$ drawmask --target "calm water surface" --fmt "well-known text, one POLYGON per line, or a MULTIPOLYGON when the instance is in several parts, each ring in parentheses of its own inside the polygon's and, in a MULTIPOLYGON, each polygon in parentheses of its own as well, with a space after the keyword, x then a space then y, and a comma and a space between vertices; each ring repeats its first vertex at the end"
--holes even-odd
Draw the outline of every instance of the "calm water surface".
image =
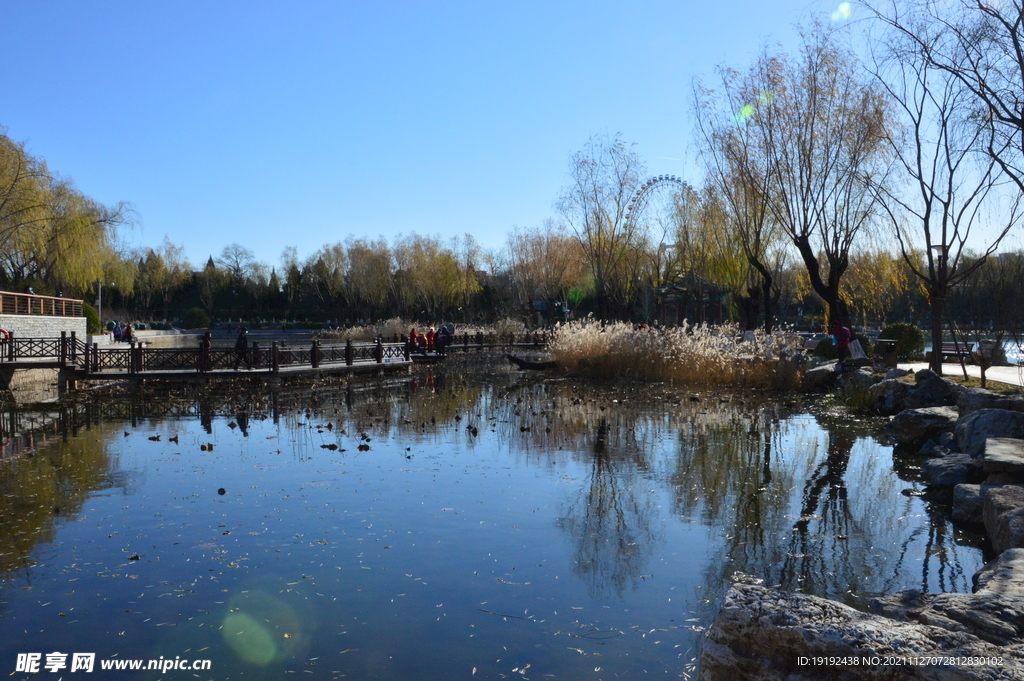
POLYGON ((658 385, 638 389, 587 387, 497 370, 449 369, 444 373, 356 386, 327 385, 269 391, 246 385, 229 394, 113 396, 61 410, 2 414, 7 435, 0 471, 0 672, 10 678, 78 678, 69 668, 32 677, 16 671, 18 653, 77 653, 96 653, 96 679, 315 679, 618 679, 695 677, 701 639, 734 573, 751 574, 786 589, 825 595, 861 608, 872 595, 897 590, 970 591, 970 576, 984 562, 976 537, 959 533, 946 520, 946 510, 903 491, 921 489, 915 461, 901 460, 871 435, 879 424, 792 402, 679 391, 658 385), (101 659, 210 659, 210 671, 99 671, 101 659))

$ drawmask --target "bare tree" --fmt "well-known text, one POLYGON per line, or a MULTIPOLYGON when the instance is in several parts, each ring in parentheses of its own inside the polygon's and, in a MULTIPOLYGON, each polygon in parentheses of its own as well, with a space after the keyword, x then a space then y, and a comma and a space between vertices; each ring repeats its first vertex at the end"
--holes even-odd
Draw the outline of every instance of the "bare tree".
POLYGON ((570 183, 563 191, 556 205, 582 246, 587 263, 594 278, 598 312, 600 318, 609 318, 623 309, 630 285, 629 277, 625 272, 638 247, 643 245, 642 225, 628 219, 629 203, 645 174, 645 167, 637 154, 618 136, 594 135, 580 152, 570 158, 570 183))
MULTIPOLYGON (((918 20, 895 28, 890 19, 883 18, 889 29, 880 44, 885 46, 877 56, 874 73, 897 107, 904 123, 899 136, 891 133, 885 137, 908 184, 878 185, 878 194, 894 231, 904 260, 927 292, 931 314, 931 339, 933 350, 941 346, 947 295, 951 289, 967 280, 997 248, 1020 215, 1020 194, 1005 192, 999 179, 999 159, 1007 150, 1007 140, 994 134, 994 127, 973 122, 975 94, 955 72, 971 64, 969 54, 949 55, 944 67, 936 66, 932 56, 948 39, 944 25, 918 20), (965 258, 965 249, 980 225, 997 226, 980 257, 965 258)), ((941 353, 932 351, 931 369, 941 374, 941 353)))

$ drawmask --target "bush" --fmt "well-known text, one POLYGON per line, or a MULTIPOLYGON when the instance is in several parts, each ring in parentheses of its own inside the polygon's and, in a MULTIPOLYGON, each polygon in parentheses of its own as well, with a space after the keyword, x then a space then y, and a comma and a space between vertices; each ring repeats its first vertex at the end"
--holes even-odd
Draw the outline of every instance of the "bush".
POLYGON ((95 335, 102 333, 102 328, 100 319, 96 309, 87 303, 83 303, 83 313, 87 321, 87 333, 95 335))
POLYGON ((183 320, 183 326, 188 329, 201 329, 208 328, 210 324, 210 316, 201 308, 195 307, 187 311, 183 320))
POLYGON ((893 323, 882 329, 879 338, 897 340, 896 353, 899 360, 910 360, 920 356, 924 353, 925 339, 924 332, 916 326, 906 323, 893 323))

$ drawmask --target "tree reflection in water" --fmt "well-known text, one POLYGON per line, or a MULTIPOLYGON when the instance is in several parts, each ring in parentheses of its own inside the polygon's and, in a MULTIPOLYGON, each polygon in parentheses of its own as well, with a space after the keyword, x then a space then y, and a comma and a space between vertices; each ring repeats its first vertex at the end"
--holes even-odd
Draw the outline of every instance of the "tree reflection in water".
POLYGON ((610 425, 606 418, 601 418, 592 442, 587 483, 577 498, 568 504, 558 521, 558 526, 571 536, 575 547, 575 559, 572 570, 585 585, 590 595, 599 599, 614 594, 621 597, 627 587, 635 587, 649 561, 659 536, 651 523, 658 513, 652 496, 647 489, 637 489, 649 468, 647 457, 650 450, 636 440, 636 429, 610 425))
POLYGON ((970 591, 970 581, 960 565, 973 563, 962 546, 962 538, 951 531, 946 509, 900 493, 908 484, 897 476, 883 446, 868 436, 873 431, 844 414, 819 413, 813 416, 785 416, 777 404, 767 403, 757 407, 709 412, 679 432, 680 447, 672 480, 677 484, 676 507, 683 515, 699 515, 708 526, 726 528, 720 553, 708 565, 708 583, 727 585, 736 572, 752 574, 777 587, 841 599, 851 605, 863 606, 865 597, 898 589, 917 588, 932 591, 970 591), (909 566, 920 563, 919 578, 909 566))

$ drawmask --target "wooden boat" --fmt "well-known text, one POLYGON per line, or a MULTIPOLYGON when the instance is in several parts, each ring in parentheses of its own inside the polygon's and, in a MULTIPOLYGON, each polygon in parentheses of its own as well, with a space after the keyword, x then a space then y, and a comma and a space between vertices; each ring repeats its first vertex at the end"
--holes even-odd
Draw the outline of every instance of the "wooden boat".
POLYGON ((510 354, 505 354, 508 360, 523 370, 546 370, 556 368, 558 365, 557 361, 551 360, 532 360, 523 358, 510 354))

